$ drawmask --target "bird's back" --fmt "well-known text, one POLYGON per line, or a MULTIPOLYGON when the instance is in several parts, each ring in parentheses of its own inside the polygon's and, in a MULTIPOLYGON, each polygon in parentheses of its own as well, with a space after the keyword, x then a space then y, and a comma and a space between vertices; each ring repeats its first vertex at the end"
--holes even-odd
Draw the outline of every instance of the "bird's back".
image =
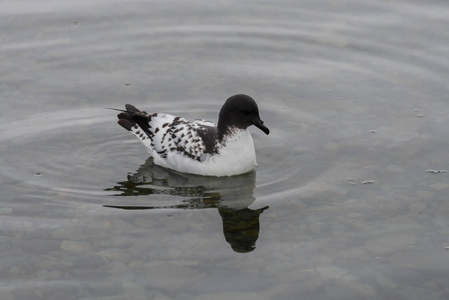
POLYGON ((211 155, 216 154, 217 150, 216 144, 217 134, 216 124, 203 120, 189 120, 169 114, 159 113, 149 114, 136 108, 131 105, 126 105, 126 111, 119 114, 119 124, 132 133, 143 143, 153 158, 159 161, 167 158, 170 153, 175 153, 178 155, 201 162, 211 155))

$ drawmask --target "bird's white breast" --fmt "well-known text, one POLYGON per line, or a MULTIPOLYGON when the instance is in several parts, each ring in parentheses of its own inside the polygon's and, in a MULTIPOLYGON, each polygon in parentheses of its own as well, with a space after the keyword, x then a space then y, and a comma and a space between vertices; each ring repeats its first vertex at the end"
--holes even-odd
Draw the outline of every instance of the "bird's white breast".
POLYGON ((168 153, 167 158, 163 159, 153 155, 156 164, 183 172, 209 176, 230 176, 249 172, 255 168, 256 164, 256 158, 253 140, 249 131, 245 130, 236 130, 231 134, 227 135, 221 144, 218 145, 218 153, 206 155, 202 161, 193 160, 185 156, 175 152, 168 153))

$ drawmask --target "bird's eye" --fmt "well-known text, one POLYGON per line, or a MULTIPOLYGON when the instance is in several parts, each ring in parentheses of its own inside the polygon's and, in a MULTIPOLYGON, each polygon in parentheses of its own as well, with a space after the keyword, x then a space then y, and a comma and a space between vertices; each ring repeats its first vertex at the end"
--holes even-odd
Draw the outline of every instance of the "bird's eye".
POLYGON ((241 110, 240 112, 244 115, 248 115, 251 113, 247 110, 241 110))

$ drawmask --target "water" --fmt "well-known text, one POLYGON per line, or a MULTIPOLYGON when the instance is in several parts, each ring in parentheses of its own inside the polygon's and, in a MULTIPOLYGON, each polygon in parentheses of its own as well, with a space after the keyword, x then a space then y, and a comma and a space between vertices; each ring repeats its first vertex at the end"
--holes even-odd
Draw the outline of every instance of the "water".
POLYGON ((0 211, 0 293, 2 299, 399 299, 448 299, 449 229, 448 134, 447 76, 449 72, 448 4, 440 1, 342 1, 322 1, 194 2, 103 1, 89 2, 48 1, 36 3, 18 1, 3 3, 0 21, 0 98, 0 181, 2 193, 0 211), (257 100, 262 118, 271 131, 269 137, 252 127, 259 165, 255 172, 231 178, 206 178, 177 173, 152 165, 144 148, 132 136, 116 124, 115 112, 104 108, 131 103, 142 109, 216 121, 218 111, 226 98, 237 93, 247 93, 257 100))

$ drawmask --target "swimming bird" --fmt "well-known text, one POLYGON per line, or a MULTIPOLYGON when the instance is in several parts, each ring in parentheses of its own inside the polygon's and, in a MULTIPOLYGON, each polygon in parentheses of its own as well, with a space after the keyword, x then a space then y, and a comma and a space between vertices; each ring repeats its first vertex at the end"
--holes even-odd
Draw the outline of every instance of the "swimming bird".
POLYGON ((209 176, 231 176, 251 172, 256 166, 256 155, 253 140, 247 128, 253 124, 268 135, 269 130, 260 118, 258 106, 252 97, 242 94, 238 94, 228 98, 220 110, 217 124, 204 120, 188 120, 184 118, 164 113, 155 113, 149 114, 129 104, 125 104, 125 110, 120 110, 118 124, 136 136, 144 145, 152 157, 155 164, 174 170, 186 173, 209 176))

